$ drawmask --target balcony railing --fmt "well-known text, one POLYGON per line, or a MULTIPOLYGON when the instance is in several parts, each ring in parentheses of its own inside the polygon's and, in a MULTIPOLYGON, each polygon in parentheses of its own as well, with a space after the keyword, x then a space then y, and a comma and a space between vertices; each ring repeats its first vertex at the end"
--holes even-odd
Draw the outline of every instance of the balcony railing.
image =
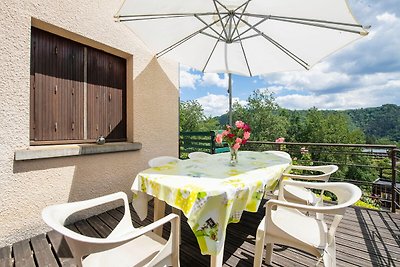
MULTIPOLYGON (((381 207, 383 209, 389 209, 393 212, 400 208, 400 183, 397 179, 400 167, 400 150, 394 145, 347 144, 319 143, 294 143, 288 142, 280 143, 260 141, 249 141, 241 150, 263 151, 268 150, 280 150, 288 152, 291 156, 293 160, 293 164, 300 165, 316 165, 335 164, 340 168, 335 174, 331 176, 330 181, 344 181, 356 184, 364 191, 363 201, 372 205, 381 207)), ((209 144, 206 151, 214 153, 216 146, 213 136, 209 131, 209 144)), ((181 151, 195 151, 196 147, 191 148, 187 147, 182 148, 182 138, 181 140, 181 151)), ((181 153, 180 157, 185 158, 184 153, 181 153)), ((197 137, 191 136, 195 140, 197 137)))

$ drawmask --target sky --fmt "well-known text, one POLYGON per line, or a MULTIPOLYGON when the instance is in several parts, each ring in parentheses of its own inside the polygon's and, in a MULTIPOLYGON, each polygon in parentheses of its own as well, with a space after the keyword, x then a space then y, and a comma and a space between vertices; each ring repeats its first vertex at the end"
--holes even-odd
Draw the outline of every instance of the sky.
MULTIPOLYGON (((400 0, 349 0, 349 4, 353 14, 359 23, 365 26, 371 26, 369 34, 328 57, 307 71, 298 71, 284 72, 251 77, 232 75, 233 100, 244 104, 253 91, 257 89, 267 89, 272 92, 278 105, 284 108, 300 110, 314 107, 321 109, 337 110, 376 107, 385 104, 395 104, 400 105, 400 0)), ((203 106, 204 112, 207 116, 218 116, 227 112, 228 106, 228 74, 203 73, 180 64, 180 101, 196 100, 203 106)))

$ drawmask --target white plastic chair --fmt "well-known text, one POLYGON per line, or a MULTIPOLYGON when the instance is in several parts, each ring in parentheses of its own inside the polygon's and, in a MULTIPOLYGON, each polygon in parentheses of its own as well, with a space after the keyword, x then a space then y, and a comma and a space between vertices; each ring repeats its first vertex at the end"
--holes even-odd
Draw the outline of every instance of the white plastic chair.
POLYGON ((188 157, 191 159, 197 159, 206 158, 211 156, 211 154, 204 152, 198 151, 196 152, 192 152, 188 154, 188 157))
POLYGON ((361 191, 357 186, 347 183, 321 183, 305 182, 290 180, 283 180, 280 186, 283 187, 291 185, 311 189, 317 189, 330 191, 337 196, 337 204, 329 206, 312 206, 288 202, 284 198, 283 191, 280 189, 278 200, 272 199, 267 202, 266 207, 266 214, 257 229, 254 267, 260 267, 262 262, 262 257, 265 245, 266 247, 266 255, 265 262, 270 265, 272 261, 273 243, 293 247, 311 254, 324 261, 324 266, 336 266, 335 232, 344 214, 347 207, 355 203, 361 196, 361 191), (334 217, 330 227, 322 220, 305 215, 304 212, 314 212, 326 214, 333 214, 334 217))
POLYGON ((122 192, 112 194, 89 200, 49 206, 42 211, 42 218, 51 228, 65 236, 67 242, 71 251, 79 266, 151 266, 179 266, 179 247, 180 221, 178 216, 171 214, 142 228, 135 228, 132 224, 129 206, 126 194, 122 192), (64 226, 65 220, 72 214, 79 211, 117 200, 122 199, 124 203, 124 215, 122 219, 113 231, 105 238, 88 237, 70 230, 64 226), (171 223, 171 233, 169 239, 166 240, 150 231, 169 222, 171 223), (84 259, 81 258, 87 255, 84 259))
MULTIPOLYGON (((294 179, 298 179, 310 181, 316 181, 327 182, 332 174, 338 170, 338 166, 334 165, 312 166, 306 166, 294 165, 291 167, 291 171, 296 170, 304 170, 318 172, 322 174, 315 174, 311 175, 301 174, 285 173, 282 175, 283 179, 287 178, 294 179)), ((323 190, 319 197, 310 190, 299 187, 293 186, 286 186, 284 189, 284 196, 286 200, 297 203, 301 204, 316 205, 323 201, 323 190)))
POLYGON ((176 162, 180 161, 180 159, 175 157, 169 156, 159 156, 161 157, 156 157, 148 161, 148 165, 151 167, 159 167, 171 162, 176 162))

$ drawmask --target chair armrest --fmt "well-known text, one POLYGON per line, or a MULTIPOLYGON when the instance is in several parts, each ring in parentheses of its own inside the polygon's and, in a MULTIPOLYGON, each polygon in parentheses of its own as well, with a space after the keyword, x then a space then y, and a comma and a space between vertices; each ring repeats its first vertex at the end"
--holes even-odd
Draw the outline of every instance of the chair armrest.
POLYGON ((270 199, 266 204, 266 214, 271 215, 271 210, 274 210, 274 206, 281 206, 283 207, 292 208, 303 211, 309 211, 318 213, 329 214, 340 214, 340 215, 344 214, 345 210, 346 207, 339 207, 338 205, 328 206, 313 206, 301 204, 290 202, 280 200, 270 199))
POLYGON ((110 202, 120 199, 124 200, 124 205, 128 204, 127 197, 125 193, 121 192, 116 193, 92 199, 74 202, 52 205, 47 207, 43 209, 42 213, 42 217, 47 224, 52 227, 56 226, 63 223, 70 215, 76 212, 84 210, 110 202))
POLYGON ((293 179, 297 179, 313 181, 325 181, 325 182, 330 179, 330 174, 312 175, 300 175, 287 173, 283 173, 283 177, 285 177, 293 179))
MULTIPOLYGON (((337 182, 330 182, 322 183, 308 182, 292 180, 282 180, 278 198, 280 199, 284 199, 283 193, 284 195, 283 189, 285 185, 291 185, 308 189, 314 189, 330 191, 336 195, 338 199, 338 204, 334 206, 326 206, 322 208, 328 210, 330 207, 343 208, 354 204, 358 200, 361 198, 362 192, 358 187, 354 185, 349 183, 337 182)), ((312 211, 317 211, 316 209, 312 211)))
POLYGON ((133 231, 121 236, 103 238, 91 237, 85 236, 75 232, 66 228, 62 233, 62 234, 71 238, 79 241, 88 243, 101 245, 102 244, 106 244, 118 246, 128 242, 134 239, 139 237, 144 234, 151 231, 156 228, 171 221, 172 227, 176 228, 177 224, 179 224, 179 216, 174 214, 170 214, 142 228, 138 228, 133 231))

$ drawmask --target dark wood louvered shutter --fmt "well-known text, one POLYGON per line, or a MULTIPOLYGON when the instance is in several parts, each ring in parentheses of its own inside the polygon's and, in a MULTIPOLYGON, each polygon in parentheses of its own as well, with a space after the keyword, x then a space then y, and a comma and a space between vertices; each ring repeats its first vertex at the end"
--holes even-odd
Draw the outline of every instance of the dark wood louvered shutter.
POLYGON ((104 52, 93 48, 87 48, 88 71, 87 79, 88 83, 88 139, 96 139, 100 136, 104 136, 109 141, 122 140, 126 140, 126 60, 104 52))
POLYGON ((31 140, 36 141, 75 140, 84 140, 84 46, 72 41, 32 27, 31 60, 31 140))
POLYGON ((126 140, 126 60, 107 53, 38 29, 32 27, 31 48, 31 73, 30 140, 35 144, 82 142, 93 142, 101 135, 107 138, 107 141, 119 141, 126 140))

